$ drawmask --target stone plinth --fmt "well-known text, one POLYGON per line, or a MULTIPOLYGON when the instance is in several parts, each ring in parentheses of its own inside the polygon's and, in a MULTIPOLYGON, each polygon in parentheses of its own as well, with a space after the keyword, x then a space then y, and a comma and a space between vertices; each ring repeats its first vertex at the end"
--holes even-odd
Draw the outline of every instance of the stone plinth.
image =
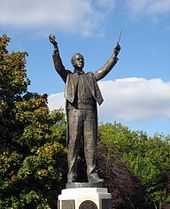
POLYGON ((61 196, 60 194, 58 197, 58 209, 112 209, 111 194, 109 193, 108 192, 107 188, 90 188, 86 187, 88 188, 69 188, 62 190, 61 196))

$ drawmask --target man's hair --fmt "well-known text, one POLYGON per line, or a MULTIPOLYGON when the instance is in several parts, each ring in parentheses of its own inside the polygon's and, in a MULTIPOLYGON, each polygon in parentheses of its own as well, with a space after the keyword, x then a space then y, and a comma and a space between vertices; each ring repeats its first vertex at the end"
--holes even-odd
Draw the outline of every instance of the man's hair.
POLYGON ((74 67, 75 63, 75 57, 78 55, 83 58, 84 61, 84 59, 83 55, 79 53, 76 53, 72 56, 71 61, 71 62, 74 67))

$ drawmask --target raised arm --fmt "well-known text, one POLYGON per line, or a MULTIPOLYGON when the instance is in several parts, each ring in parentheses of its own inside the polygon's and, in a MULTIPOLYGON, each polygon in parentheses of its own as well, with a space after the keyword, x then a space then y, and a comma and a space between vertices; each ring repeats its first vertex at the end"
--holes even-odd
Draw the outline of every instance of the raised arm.
POLYGON ((121 48, 118 42, 116 46, 113 50, 113 54, 112 55, 107 61, 104 65, 103 67, 102 67, 94 73, 94 75, 97 81, 101 79, 107 75, 111 70, 116 63, 117 63, 118 59, 118 57, 117 57, 119 53, 121 48))
POLYGON ((66 80, 68 72, 65 68, 62 62, 59 52, 58 43, 57 45, 56 37, 53 35, 49 35, 49 38, 50 44, 51 42, 54 47, 53 56, 54 65, 57 72, 61 77, 64 81, 65 83, 66 81, 66 80))

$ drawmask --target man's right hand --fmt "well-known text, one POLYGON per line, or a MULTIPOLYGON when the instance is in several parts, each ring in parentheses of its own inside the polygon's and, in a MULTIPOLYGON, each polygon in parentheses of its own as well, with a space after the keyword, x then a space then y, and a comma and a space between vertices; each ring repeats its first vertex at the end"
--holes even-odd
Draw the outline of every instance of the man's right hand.
POLYGON ((55 35, 50 34, 49 36, 49 40, 51 44, 52 43, 54 47, 57 47, 57 43, 55 35))

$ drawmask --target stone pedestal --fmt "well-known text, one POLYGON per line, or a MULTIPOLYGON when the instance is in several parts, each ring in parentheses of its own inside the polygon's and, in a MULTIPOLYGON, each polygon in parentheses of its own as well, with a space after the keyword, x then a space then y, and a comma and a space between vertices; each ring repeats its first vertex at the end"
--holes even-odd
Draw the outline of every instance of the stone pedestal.
POLYGON ((58 197, 58 209, 112 209, 112 207, 111 194, 109 193, 108 192, 107 188, 69 188, 62 190, 61 196, 60 194, 58 197))

